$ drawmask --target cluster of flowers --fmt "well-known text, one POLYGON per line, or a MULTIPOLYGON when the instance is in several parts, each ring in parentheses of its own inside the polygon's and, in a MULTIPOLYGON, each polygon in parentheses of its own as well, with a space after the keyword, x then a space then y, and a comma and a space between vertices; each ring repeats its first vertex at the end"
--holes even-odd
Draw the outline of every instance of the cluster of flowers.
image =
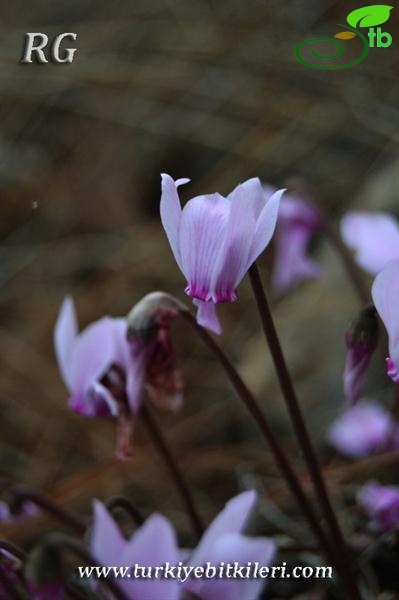
MULTIPOLYGON (((309 245, 314 235, 325 227, 325 217, 309 198, 292 196, 263 185, 257 178, 238 185, 227 198, 217 193, 195 197, 181 207, 178 190, 188 179, 173 180, 169 175, 162 175, 161 220, 177 263, 187 282, 185 291, 197 307, 197 324, 219 335, 222 329, 216 310, 217 305, 237 300, 237 287, 253 263, 269 244, 277 226, 274 268, 272 284, 276 293, 284 293, 304 279, 321 277, 322 269, 309 255, 309 245)), ((110 416, 118 421, 116 453, 121 461, 130 457, 134 422, 142 409, 145 395, 159 408, 174 411, 182 406, 183 384, 170 333, 171 321, 188 309, 181 303, 163 292, 153 292, 137 304, 127 318, 104 317, 79 332, 73 299, 64 299, 55 328, 54 341, 60 372, 70 395, 69 404, 72 410, 89 417, 110 416)), ((342 221, 342 238, 348 247, 355 250, 358 264, 376 277, 372 289, 373 305, 364 309, 354 326, 346 336, 347 354, 343 383, 349 407, 332 426, 328 436, 331 444, 348 457, 356 459, 399 447, 399 427, 392 416, 378 404, 360 399, 369 363, 377 345, 377 310, 389 335, 388 375, 399 384, 399 228, 393 217, 383 214, 350 213, 342 221)), ((93 557, 102 565, 123 566, 137 562, 151 566, 183 560, 194 566, 205 562, 258 561, 268 565, 276 553, 275 543, 267 538, 250 538, 243 536, 242 531, 255 502, 255 492, 245 492, 230 501, 204 534, 195 551, 179 550, 172 525, 161 515, 152 515, 127 542, 106 507, 96 500, 89 546, 93 557)), ((129 598, 174 599, 184 598, 188 592, 204 600, 217 598, 253 600, 259 596, 261 583, 254 581, 188 581, 184 588, 176 581, 145 581, 125 580, 117 583, 129 598)), ((358 500, 379 530, 388 531, 399 527, 399 488, 369 482, 359 491, 358 500)), ((44 590, 35 592, 37 600, 50 598, 44 590)), ((57 598, 52 588, 51 599, 57 598)))

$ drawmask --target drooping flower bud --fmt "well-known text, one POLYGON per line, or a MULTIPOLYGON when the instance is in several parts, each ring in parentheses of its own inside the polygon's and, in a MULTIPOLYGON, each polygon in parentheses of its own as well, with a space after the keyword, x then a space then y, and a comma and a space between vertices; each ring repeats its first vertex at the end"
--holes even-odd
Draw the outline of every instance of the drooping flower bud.
POLYGON ((349 330, 345 335, 345 342, 347 351, 345 367, 343 376, 344 390, 345 397, 350 405, 354 405, 361 395, 367 372, 368 367, 372 356, 377 346, 379 330, 378 321, 375 308, 370 306, 360 312, 357 318, 352 324, 349 330))
POLYGON ((177 365, 176 354, 170 334, 170 327, 172 320, 178 316, 179 312, 186 311, 185 305, 170 295, 163 292, 154 292, 147 295, 132 309, 127 318, 128 327, 126 332, 134 359, 143 364, 144 377, 143 386, 154 404, 162 409, 175 410, 180 409, 182 402, 183 380, 181 372, 177 365))

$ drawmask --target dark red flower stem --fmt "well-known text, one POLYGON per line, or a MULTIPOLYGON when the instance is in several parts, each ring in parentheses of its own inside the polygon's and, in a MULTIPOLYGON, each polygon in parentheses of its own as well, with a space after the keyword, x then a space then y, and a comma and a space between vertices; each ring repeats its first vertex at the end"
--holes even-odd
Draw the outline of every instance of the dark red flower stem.
POLYGON ((267 343, 269 347, 275 369, 297 439, 301 449, 323 514, 325 518, 331 534, 333 543, 340 561, 338 565, 343 581, 350 585, 353 600, 361 598, 349 568, 350 560, 345 542, 325 485, 321 470, 306 427, 293 384, 282 350, 265 292, 256 263, 254 263, 249 271, 250 279, 267 343))
POLYGON ((198 538, 202 536, 204 529, 203 524, 196 507, 192 494, 183 474, 162 433, 155 420, 147 407, 144 403, 140 411, 140 415, 143 420, 149 435, 154 445, 159 452, 180 495, 185 507, 195 533, 198 538))
POLYGON ((340 236, 331 224, 326 216, 324 214, 322 224, 322 230, 339 257, 358 298, 362 307, 367 306, 370 302, 370 294, 365 284, 361 273, 353 258, 351 253, 342 240, 340 236))
POLYGON ((318 519, 305 493, 282 448, 274 434, 272 428, 253 395, 248 388, 227 356, 220 347, 204 328, 200 327, 191 313, 183 310, 180 315, 191 325, 220 363, 227 375, 238 396, 243 402, 255 421, 271 449, 280 470, 316 538, 327 557, 332 563, 336 562, 333 551, 327 538, 321 527, 318 519))

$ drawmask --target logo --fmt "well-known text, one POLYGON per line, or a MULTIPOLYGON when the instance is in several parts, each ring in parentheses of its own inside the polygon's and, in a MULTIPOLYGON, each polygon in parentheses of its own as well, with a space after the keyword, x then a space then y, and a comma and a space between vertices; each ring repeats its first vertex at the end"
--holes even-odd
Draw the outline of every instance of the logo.
POLYGON ((332 38, 314 38, 306 40, 299 44, 296 49, 296 57, 303 64, 309 67, 320 69, 339 69, 351 67, 359 63, 365 59, 369 52, 369 48, 385 48, 390 46, 392 42, 392 37, 389 33, 382 31, 381 25, 388 21, 393 7, 386 5, 371 5, 352 11, 347 17, 347 25, 337 24, 345 30, 338 33, 332 38), (326 64, 310 62, 313 57, 317 59, 330 61, 339 57, 344 53, 345 47, 341 40, 347 41, 356 38, 361 40, 363 47, 362 53, 359 57, 344 64, 326 64), (333 44, 339 48, 334 54, 321 54, 315 49, 314 45, 322 42, 325 43, 333 44), (303 49, 312 47, 311 55, 307 58, 303 56, 303 49), (356 28, 368 28, 368 32, 363 33, 356 28))

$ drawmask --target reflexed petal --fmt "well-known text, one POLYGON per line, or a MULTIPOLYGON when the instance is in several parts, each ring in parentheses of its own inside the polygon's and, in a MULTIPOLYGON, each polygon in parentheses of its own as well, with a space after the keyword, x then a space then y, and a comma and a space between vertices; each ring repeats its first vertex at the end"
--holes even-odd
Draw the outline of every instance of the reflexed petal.
POLYGON ((178 186, 189 182, 189 179, 180 179, 175 182, 172 177, 166 174, 161 174, 162 184, 162 188, 160 208, 161 221, 166 233, 176 261, 180 268, 182 268, 181 257, 179 246, 179 233, 182 211, 177 189, 178 186))
POLYGON ((248 260, 256 225, 256 220, 266 202, 263 190, 259 179, 251 179, 235 188, 228 198, 231 202, 231 206, 221 250, 213 271, 211 283, 211 291, 212 299, 216 302, 230 302, 235 300, 235 290, 245 274, 248 266, 248 260))
POLYGON ((64 382, 67 388, 71 390, 70 366, 75 342, 78 334, 78 327, 76 313, 72 297, 67 296, 63 301, 56 324, 54 334, 54 340, 55 350, 60 371, 64 382))
POLYGON ((210 299, 210 287, 213 269, 221 250, 230 209, 230 202, 217 193, 210 195, 197 197, 189 201, 184 208, 180 228, 180 246, 182 266, 182 270, 188 282, 187 292, 189 296, 204 300, 210 299))
POLYGON ((208 556, 213 546, 220 537, 228 533, 238 533, 242 531, 254 507, 256 500, 256 492, 252 490, 240 494, 228 502, 225 507, 213 521, 203 535, 189 562, 192 566, 201 565, 208 560, 208 556))
POLYGON ((83 331, 79 335, 74 346, 74 350, 70 366, 70 378, 73 396, 81 397, 85 397, 95 382, 99 382, 114 361, 116 353, 116 345, 115 328, 113 319, 105 317, 100 320, 90 325, 83 331))
POLYGON ((380 274, 376 278, 372 287, 372 297, 376 308, 387 330, 389 338, 389 348, 390 356, 397 370, 399 366, 399 260, 389 262, 380 274))
MULTIPOLYGON (((177 564, 180 558, 175 533, 169 521, 160 515, 154 514, 139 528, 125 547, 122 557, 123 564, 127 566, 137 564, 144 566, 160 566, 168 562, 172 565, 177 564)), ((180 587, 177 580, 156 579, 154 578, 150 580, 140 579, 133 581, 124 580, 121 587, 135 599, 152 600, 178 600, 180 596, 180 587)))
POLYGON ((393 444, 394 425, 390 414, 375 404, 368 402, 362 402, 349 409, 334 422, 329 431, 328 436, 329 441, 339 452, 350 457, 356 458, 360 458, 383 451, 393 444))
MULTIPOLYGON (((213 566, 221 563, 230 564, 238 563, 245 568, 248 562, 253 563, 257 562, 263 566, 268 566, 272 564, 276 553, 276 545, 270 538, 250 538, 237 533, 224 534, 215 541, 206 557, 206 561, 209 561, 213 566)), ((203 600, 219 600, 223 597, 227 600, 257 600, 264 585, 264 580, 259 578, 242 580, 236 579, 189 579, 183 586, 196 594, 203 600)))
POLYGON ((269 243, 273 235, 276 226, 280 202, 281 199, 285 191, 285 188, 274 193, 272 197, 268 200, 259 216, 257 220, 255 231, 250 250, 247 266, 247 270, 264 250, 269 243))
POLYGON ((93 510, 94 514, 93 523, 90 535, 90 550, 93 555, 100 564, 106 566, 125 566, 123 563, 123 552, 127 544, 119 528, 104 504, 97 500, 93 501, 93 510))
POLYGON ((289 225, 281 224, 278 232, 276 250, 276 255, 272 279, 272 286, 277 293, 283 293, 296 284, 306 279, 317 278, 321 276, 321 268, 316 262, 308 258, 307 254, 309 242, 313 232, 308 228, 300 224, 299 225, 291 224, 289 225))
POLYGON ((341 234, 345 243, 356 252, 356 260, 361 267, 372 274, 376 274, 383 269, 387 262, 395 258, 399 259, 399 226, 395 219, 390 215, 382 212, 378 213, 350 212, 341 220, 341 234))
POLYGON ((197 323, 200 325, 217 334, 220 334, 222 331, 221 325, 217 315, 215 303, 211 301, 205 302, 200 300, 194 299, 194 304, 198 307, 197 316, 197 323))
POLYGON ((261 213, 267 201, 273 194, 276 190, 270 186, 263 186, 259 178, 254 177, 240 184, 228 195, 228 199, 232 202, 237 201, 237 197, 242 197, 247 207, 247 213, 250 212, 256 221, 261 213))
POLYGON ((381 531, 390 531, 398 527, 399 523, 399 487, 393 486, 384 486, 374 481, 370 481, 361 488, 357 497, 359 503, 378 527, 381 531))

